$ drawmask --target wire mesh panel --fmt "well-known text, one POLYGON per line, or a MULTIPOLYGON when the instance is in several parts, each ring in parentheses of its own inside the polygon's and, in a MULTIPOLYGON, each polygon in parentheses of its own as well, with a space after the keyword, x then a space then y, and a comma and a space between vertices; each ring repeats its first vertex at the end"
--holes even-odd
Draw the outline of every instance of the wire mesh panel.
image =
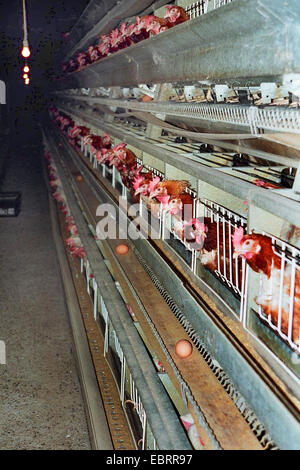
POLYGON ((240 297, 242 292, 243 272, 243 261, 233 257, 232 235, 239 226, 246 227, 247 221, 239 215, 220 205, 208 200, 198 200, 197 213, 202 215, 204 224, 203 245, 199 253, 199 261, 210 270, 227 286, 236 294, 240 297))
POLYGON ((189 7, 186 8, 186 11, 190 18, 191 19, 197 18, 198 17, 206 13, 207 11, 208 0, 200 0, 200 1, 192 3, 189 7))
POLYGON ((219 8, 232 2, 234 0, 201 0, 192 3, 187 7, 185 9, 191 20, 205 14, 209 11, 219 8))
POLYGON ((220 7, 228 4, 232 2, 234 0, 214 0, 214 9, 220 8, 220 7))
MULTIPOLYGON (((276 333, 289 347, 295 351, 300 352, 300 250, 274 236, 265 233, 253 231, 243 242, 249 251, 246 252, 248 268, 247 277, 245 288, 244 314, 246 319, 248 304, 255 311, 259 319, 276 333), (257 286, 256 293, 253 297, 253 287, 257 286), (252 277, 251 282, 247 279, 251 271, 252 277)), ((240 250, 244 250, 243 246, 240 250)))

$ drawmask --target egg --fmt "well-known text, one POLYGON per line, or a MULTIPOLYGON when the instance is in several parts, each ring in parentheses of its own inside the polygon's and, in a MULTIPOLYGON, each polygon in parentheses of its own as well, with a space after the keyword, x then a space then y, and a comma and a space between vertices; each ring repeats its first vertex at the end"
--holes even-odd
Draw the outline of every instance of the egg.
POLYGON ((189 357, 192 353, 193 348, 190 342, 186 340, 180 340, 176 343, 175 348, 175 352, 177 356, 181 358, 185 358, 189 357))
POLYGON ((128 246, 124 244, 121 244, 117 246, 115 250, 117 254, 122 255, 123 255, 127 254, 129 250, 128 246))
POLYGON ((143 95, 142 100, 144 102, 148 102, 153 100, 153 98, 148 95, 143 95))

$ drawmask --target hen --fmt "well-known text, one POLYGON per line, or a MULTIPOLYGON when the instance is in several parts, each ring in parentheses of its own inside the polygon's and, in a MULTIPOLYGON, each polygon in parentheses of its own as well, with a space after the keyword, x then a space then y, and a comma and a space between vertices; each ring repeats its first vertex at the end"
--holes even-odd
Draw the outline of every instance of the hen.
POLYGON ((107 56, 110 52, 110 36, 108 35, 100 35, 101 41, 97 46, 98 51, 101 59, 107 56))
POLYGON ((190 195, 186 193, 186 189, 189 185, 189 182, 184 180, 166 180, 160 181, 160 178, 157 176, 151 180, 148 185, 146 194, 142 194, 142 198, 145 203, 147 208, 151 210, 151 213, 157 218, 160 214, 160 208, 166 213, 169 213, 175 217, 173 221, 174 226, 173 229, 179 237, 182 230, 182 226, 181 221, 192 216, 193 205, 193 201, 190 195))
POLYGON ((98 49, 97 47, 92 45, 88 49, 89 62, 92 63, 96 61, 100 58, 100 54, 98 49))
POLYGON ((186 240, 190 242, 192 248, 198 251, 199 260, 201 264, 211 271, 215 273, 232 286, 234 286, 234 290, 241 291, 242 279, 242 263, 233 258, 233 249, 230 237, 229 225, 220 222, 212 221, 210 217, 199 217, 191 220, 185 224, 185 234, 186 240))
POLYGON ((136 162, 133 163, 125 166, 123 164, 121 171, 121 176, 123 184, 128 188, 132 190, 133 188, 133 184, 136 178, 140 176, 143 166, 138 166, 136 162))
POLYGON ((243 229, 241 228, 234 233, 233 239, 233 243, 235 251, 234 256, 241 256, 245 258, 247 263, 251 269, 261 275, 261 281, 259 295, 254 299, 257 305, 261 306, 263 312, 281 332, 288 336, 290 330, 292 341, 298 345, 300 344, 300 271, 296 268, 294 272, 291 263, 284 263, 281 258, 275 251, 271 237, 265 235, 253 233, 249 235, 244 235, 243 229))
POLYGON ((95 155, 95 158, 98 163, 107 165, 105 166, 110 166, 110 163, 113 158, 115 158, 115 155, 113 149, 101 148, 103 149, 98 150, 95 155))
POLYGON ((136 43, 148 38, 149 36, 149 31, 148 33, 147 28, 148 22, 149 22, 152 15, 148 15, 141 17, 137 16, 136 18, 136 22, 135 27, 132 31, 132 33, 131 38, 134 43, 136 43))
POLYGON ((119 35, 120 39, 119 41, 118 48, 121 49, 125 48, 131 45, 132 43, 129 38, 129 32, 128 25, 124 22, 120 24, 119 31, 119 35))
POLYGON ((136 160, 136 157, 134 153, 130 150, 126 148, 126 144, 122 142, 113 147, 113 150, 120 164, 125 166, 130 165, 128 166, 135 164, 136 160))
POLYGON ((112 30, 110 34, 110 52, 113 53, 118 51, 121 41, 121 35, 120 31, 116 28, 117 29, 112 30))
POLYGON ((190 185, 188 181, 182 180, 165 180, 163 181, 159 181, 155 186, 151 187, 149 197, 151 198, 164 195, 168 195, 172 197, 176 197, 184 193, 185 193, 185 191, 189 186, 190 185))
POLYGON ((152 15, 154 16, 150 16, 147 25, 146 29, 150 34, 151 35, 156 35, 162 32, 167 30, 174 25, 166 18, 160 18, 156 16, 152 15))
MULTIPOLYGON (((170 195, 166 195, 156 196, 156 198, 162 205, 163 211, 172 215, 179 221, 186 222, 192 218, 193 218, 194 198, 188 193, 185 192, 176 196, 170 195)), ((182 237, 182 233, 183 225, 179 223, 176 223, 174 228, 177 235, 182 237), (179 233, 176 232, 179 231, 179 233)))
POLYGON ((69 139, 73 140, 75 145, 80 146, 81 140, 84 137, 88 135, 89 135, 90 131, 87 127, 74 125, 73 127, 69 128, 68 133, 68 135, 69 139))
POLYGON ((143 173, 140 174, 135 177, 132 184, 132 187, 134 191, 134 196, 138 202, 140 195, 144 196, 148 195, 150 185, 153 184, 153 181, 159 182, 161 178, 157 177, 153 178, 153 174, 150 170, 149 172, 143 173))
POLYGON ((81 52, 77 55, 76 60, 78 64, 80 70, 82 68, 85 66, 89 63, 89 54, 85 52, 81 52))
POLYGON ((174 26, 189 20, 189 17, 185 10, 182 7, 173 5, 166 5, 167 10, 163 18, 167 18, 174 26))
POLYGON ((72 235, 72 236, 67 239, 66 238, 66 243, 69 249, 71 255, 74 257, 82 258, 82 259, 86 258, 86 253, 83 246, 80 238, 76 235, 72 235))

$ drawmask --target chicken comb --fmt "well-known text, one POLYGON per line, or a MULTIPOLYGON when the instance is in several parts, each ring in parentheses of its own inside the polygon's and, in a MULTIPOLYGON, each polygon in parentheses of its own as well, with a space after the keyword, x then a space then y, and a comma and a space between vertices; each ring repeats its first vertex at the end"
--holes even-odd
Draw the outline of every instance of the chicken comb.
POLYGON ((137 178, 143 178, 143 176, 141 174, 142 168, 143 170, 143 165, 139 166, 141 167, 136 167, 133 163, 133 166, 129 168, 129 171, 131 171, 131 176, 133 180, 133 181, 137 178))
POLYGON ((117 152, 122 149, 126 146, 126 143, 120 142, 122 143, 120 143, 113 147, 113 151, 116 152, 117 152))
POLYGON ((141 184, 144 179, 144 177, 142 176, 136 176, 134 179, 133 183, 132 184, 133 189, 136 190, 140 187, 141 184))
POLYGON ((241 242, 244 237, 244 231, 243 227, 238 227, 240 228, 237 228, 232 236, 232 239, 233 245, 235 249, 240 247, 241 246, 241 242))
POLYGON ((144 22, 146 26, 151 24, 151 22, 155 19, 155 15, 147 15, 149 16, 145 17, 144 22))
POLYGON ((119 30, 117 29, 115 29, 110 32, 110 36, 113 38, 117 38, 119 34, 119 30))
POLYGON ((160 177, 158 176, 155 177, 150 181, 149 186, 149 193, 152 193, 157 185, 160 181, 160 177))
POLYGON ((253 180, 253 183, 258 186, 261 187, 265 187, 265 183, 266 184, 263 180, 258 179, 254 179, 256 180, 253 180))

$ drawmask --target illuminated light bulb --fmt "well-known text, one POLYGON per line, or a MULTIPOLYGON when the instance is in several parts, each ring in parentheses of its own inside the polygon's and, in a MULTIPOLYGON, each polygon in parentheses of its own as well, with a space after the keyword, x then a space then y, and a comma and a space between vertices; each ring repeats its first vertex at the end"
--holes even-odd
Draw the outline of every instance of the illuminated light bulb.
POLYGON ((28 78, 28 74, 26 73, 24 73, 23 76, 24 79, 28 78))
POLYGON ((27 40, 25 39, 24 38, 23 44, 23 48, 21 52, 22 56, 25 58, 29 57, 31 54, 29 47, 29 44, 27 40))
POLYGON ((24 72, 27 73, 29 72, 29 66, 27 65, 25 65, 23 69, 24 72))
POLYGON ((30 82, 29 78, 26 78, 25 80, 25 84, 28 85, 30 82))
POLYGON ((29 57, 31 53, 29 48, 30 47, 24 46, 21 53, 24 58, 25 58, 29 57))

